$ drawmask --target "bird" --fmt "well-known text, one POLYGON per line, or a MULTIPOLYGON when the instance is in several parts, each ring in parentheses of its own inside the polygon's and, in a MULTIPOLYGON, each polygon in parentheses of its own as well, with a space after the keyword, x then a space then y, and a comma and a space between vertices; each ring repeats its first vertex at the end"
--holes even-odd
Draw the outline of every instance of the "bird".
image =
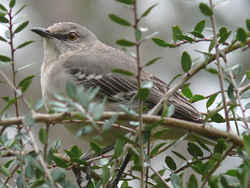
MULTIPOLYGON (((45 101, 53 100, 53 93, 65 93, 65 85, 70 80, 78 87, 82 86, 88 88, 98 87, 99 91, 98 100, 100 101, 106 98, 105 111, 121 111, 120 104, 127 104, 132 98, 136 96, 138 89, 136 76, 128 76, 116 73, 112 70, 117 69, 125 70, 131 72, 135 75, 137 74, 137 66, 135 58, 129 55, 124 51, 106 44, 99 40, 95 34, 85 27, 79 24, 71 22, 58 22, 46 28, 38 27, 32 29, 31 31, 39 35, 43 38, 43 62, 41 68, 41 86, 42 96, 45 101)), ((167 104, 174 105, 175 109, 174 113, 172 117, 179 119, 200 123, 202 121, 200 112, 178 91, 169 98, 167 104)), ((164 96, 169 89, 168 84, 148 71, 141 70, 141 82, 150 82, 153 84, 148 97, 144 103, 147 109, 152 109, 164 96)), ((103 135, 106 145, 114 143, 119 131, 112 129, 103 135)), ((68 129, 75 133, 80 128, 72 125, 67 125, 68 129)), ((84 135, 83 138, 88 141, 92 138, 94 134, 84 135)), ((132 108, 136 110, 138 107, 138 102, 135 102, 132 108)))

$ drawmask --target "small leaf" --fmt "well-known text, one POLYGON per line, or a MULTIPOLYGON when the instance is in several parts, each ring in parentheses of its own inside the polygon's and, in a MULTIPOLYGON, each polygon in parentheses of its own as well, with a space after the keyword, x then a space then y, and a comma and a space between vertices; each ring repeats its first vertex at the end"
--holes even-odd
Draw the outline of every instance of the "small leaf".
POLYGON ((215 39, 214 41, 213 39, 210 43, 209 48, 208 49, 210 53, 214 47, 215 47, 216 43, 215 39))
POLYGON ((247 19, 246 22, 246 26, 249 32, 250 30, 250 19, 247 19))
POLYGON ((191 69, 192 63, 191 57, 190 56, 185 50, 182 55, 181 62, 183 71, 186 72, 187 72, 191 69))
POLYGON ((114 14, 109 14, 109 18, 114 22, 123 26, 131 26, 131 23, 128 21, 114 14))
POLYGON ((95 151, 96 154, 98 154, 102 152, 101 146, 98 144, 94 142, 92 142, 91 141, 90 146, 93 151, 95 151))
POLYGON ((0 16, 0 23, 8 23, 9 21, 6 17, 2 16, 0 16))
POLYGON ((18 88, 21 88, 21 91, 24 93, 28 88, 32 82, 32 79, 36 76, 32 75, 30 76, 29 76, 25 78, 18 84, 18 88))
POLYGON ((171 48, 176 47, 176 45, 168 43, 161 39, 157 38, 152 38, 152 41, 156 44, 161 47, 170 47, 171 48))
POLYGON ((177 166, 176 168, 176 163, 175 162, 170 156, 166 156, 165 158, 165 162, 170 169, 172 170, 176 170, 177 166))
POLYGON ((217 142, 217 143, 214 148, 214 153, 218 153, 222 154, 225 150, 227 147, 226 143, 224 139, 219 139, 217 142))
POLYGON ((194 31, 200 33, 202 33, 205 27, 206 23, 206 22, 207 21, 203 20, 199 22, 195 25, 194 31))
POLYGON ((0 61, 5 62, 10 62, 12 60, 8 57, 3 55, 0 55, 0 61))
POLYGON ((200 3, 199 6, 201 12, 206 16, 212 16, 213 15, 213 11, 212 10, 208 5, 204 3, 200 3))
POLYGON ((39 130, 39 134, 37 135, 39 135, 39 139, 42 144, 46 144, 48 136, 48 134, 46 130, 47 129, 42 128, 39 130))
POLYGON ((113 69, 112 72, 115 73, 116 73, 127 76, 133 76, 134 74, 134 73, 127 70, 121 69, 113 69))
POLYGON ((186 97, 190 99, 190 97, 191 99, 193 95, 191 89, 190 89, 188 84, 184 85, 184 87, 182 89, 182 94, 186 97))
POLYGON ((198 101, 206 99, 205 98, 205 97, 201 95, 195 95, 191 97, 190 102, 193 103, 198 101))
POLYGON ((242 28, 238 28, 237 31, 236 36, 236 40, 237 40, 243 43, 246 42, 247 36, 247 35, 246 31, 242 28))
POLYGON ((154 58, 146 63, 144 66, 145 67, 153 65, 155 63, 163 57, 157 57, 155 58, 154 58))
MULTIPOLYGON (((190 32, 192 35, 198 38, 204 38, 204 35, 198 32, 194 31, 190 32)), ((193 41, 193 40, 192 39, 192 41, 193 41)))
POLYGON ((147 99, 150 93, 150 89, 153 87, 153 83, 149 81, 150 82, 145 82, 143 83, 141 88, 139 90, 136 96, 136 98, 137 98, 144 101, 147 99))
POLYGON ((156 4, 154 4, 151 6, 145 11, 143 13, 141 16, 141 18, 146 17, 151 11, 151 10, 157 6, 157 2, 156 4))
POLYGON ((137 41, 141 40, 142 34, 142 32, 140 30, 136 29, 135 32, 135 36, 137 41))
POLYGON ((246 74, 247 77, 250 81, 250 71, 247 71, 246 74))
POLYGON ((7 11, 7 10, 3 4, 0 4, 0 9, 5 12, 7 11))
POLYGON ((127 4, 128 5, 132 5, 134 2, 134 0, 115 0, 121 3, 127 4))
POLYGON ((203 156, 203 152, 200 148, 199 146, 194 143, 190 143, 189 141, 188 146, 188 150, 189 154, 191 154, 194 158, 201 157, 203 156))
POLYGON ((0 36, 0 41, 7 42, 7 41, 4 37, 0 36))
POLYGON ((131 41, 129 41, 125 39, 119 39, 121 40, 117 40, 116 43, 121 46, 127 47, 131 47, 136 45, 136 43, 131 41))
POLYGON ((223 43, 227 40, 231 33, 231 31, 227 31, 227 28, 225 27, 221 27, 223 28, 220 28, 219 32, 220 40, 219 38, 219 43, 223 43))
POLYGON ((28 26, 29 22, 30 21, 26 21, 24 22, 17 27, 14 32, 15 34, 20 32, 25 28, 28 26))
POLYGON ((196 178, 194 174, 192 174, 189 179, 188 182, 187 187, 190 188, 198 188, 198 183, 196 178))
POLYGON ((172 103, 168 108, 167 113, 167 117, 172 117, 175 111, 175 107, 172 103))
POLYGON ((212 74, 216 74, 217 76, 218 72, 215 68, 206 68, 205 70, 210 73, 212 74))
POLYGON ((214 102, 218 94, 213 94, 215 95, 210 96, 206 104, 206 106, 207 108, 211 106, 214 102))
POLYGON ((212 121, 218 123, 224 123, 225 121, 226 120, 222 117, 224 116, 222 116, 218 113, 214 114, 211 118, 212 121))
POLYGON ((19 14, 27 5, 23 4, 25 5, 23 5, 15 12, 15 16, 19 14))
POLYGON ((28 41, 27 41, 17 46, 16 49, 19 49, 29 45, 30 44, 34 42, 35 41, 30 41, 32 40, 28 41))
POLYGON ((10 8, 13 8, 15 6, 16 2, 16 0, 10 0, 9 5, 10 8))
POLYGON ((234 90, 234 88, 232 84, 230 83, 228 88, 227 91, 228 97, 233 101, 235 101, 234 90))
POLYGON ((125 139, 119 138, 121 139, 119 139, 115 142, 114 151, 113 158, 117 158, 120 157, 123 152, 124 148, 124 147, 126 143, 125 139))
POLYGON ((173 39, 174 41, 181 40, 183 40, 179 37, 183 35, 183 33, 180 27, 179 26, 175 26, 173 27, 172 28, 172 33, 173 39))

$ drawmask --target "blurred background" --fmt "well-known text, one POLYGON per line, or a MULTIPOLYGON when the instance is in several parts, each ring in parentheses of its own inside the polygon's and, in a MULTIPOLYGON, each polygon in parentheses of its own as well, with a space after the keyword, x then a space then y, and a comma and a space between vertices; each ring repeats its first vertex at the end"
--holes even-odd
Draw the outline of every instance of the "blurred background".
MULTIPOLYGON (((78 23, 85 26, 95 33, 100 40, 112 46, 120 48, 115 41, 121 38, 133 40, 133 30, 127 27, 123 27, 114 23, 108 18, 108 14, 113 13, 127 19, 132 21, 132 10, 114 0, 76 0, 72 1, 66 0, 18 0, 19 7, 23 4, 29 5, 20 15, 22 19, 31 21, 28 28, 17 36, 15 42, 16 45, 26 40, 35 40, 36 42, 16 53, 16 64, 17 68, 29 64, 33 65, 17 74, 17 79, 21 80, 32 73, 35 77, 31 86, 26 93, 27 98, 35 102, 41 98, 40 83, 40 69, 43 57, 41 38, 30 31, 31 27, 47 27, 56 22, 68 21, 78 23)), ((200 0, 138 0, 139 14, 155 3, 159 5, 141 22, 141 26, 145 32, 142 34, 145 36, 155 32, 159 32, 157 36, 171 43, 172 32, 171 27, 177 25, 181 27, 184 32, 189 32, 193 30, 194 25, 202 19, 206 19, 207 25, 205 32, 206 36, 211 36, 211 30, 209 20, 201 15, 198 7, 200 0)), ((194 50, 202 50, 206 51, 208 47, 208 43, 201 43, 197 45, 186 45, 179 48, 160 48, 149 40, 143 44, 141 51, 142 63, 146 63, 149 60, 157 56, 164 57, 158 62, 147 69, 168 83, 175 75, 182 72, 180 63, 181 55, 184 50, 189 51, 195 64, 200 62, 205 58, 200 54, 194 50)), ((250 17, 250 0, 214 0, 216 5, 215 10, 216 22, 218 27, 225 26, 232 31, 236 31, 237 26, 245 27, 245 20, 250 17)), ((217 77, 211 75, 204 71, 202 71, 191 80, 191 88, 194 94, 208 95, 213 93, 219 89, 219 83, 217 77)), ((69 146, 73 144, 77 144, 82 148, 87 146, 69 133, 61 126, 55 126, 50 134, 51 138, 62 138, 64 146, 69 146)), ((250 55, 249 50, 242 52, 239 50, 227 56, 230 64, 239 63, 243 65, 245 70, 250 69, 250 55)), ((0 84, 0 97, 7 96, 12 93, 7 86, 0 84)), ((224 169, 232 165, 236 167, 239 163, 237 158, 232 157, 225 162, 224 169)), ((10 55, 8 46, 0 42, 0 54, 10 55)), ((198 102, 194 104, 200 111, 205 111, 205 102, 198 102)), ((6 73, 10 74, 10 68, 7 66, 0 66, 6 73)), ((180 152, 187 146, 185 142, 177 147, 180 152)), ((0 25, 0 32, 1 36, 5 32, 6 28, 0 25)), ((8 0, 0 0, 1 3, 8 4, 8 0)), ((133 47, 127 50, 133 52, 133 47)), ((0 108, 3 104, 1 100, 0 108)), ((22 113, 25 114, 25 109, 22 113)))

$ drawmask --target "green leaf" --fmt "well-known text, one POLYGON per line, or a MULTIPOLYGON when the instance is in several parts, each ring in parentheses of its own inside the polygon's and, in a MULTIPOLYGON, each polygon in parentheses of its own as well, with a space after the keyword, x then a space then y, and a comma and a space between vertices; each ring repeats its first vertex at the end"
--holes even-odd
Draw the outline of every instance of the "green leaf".
POLYGON ((212 10, 208 5, 204 3, 200 3, 199 5, 200 11, 204 14, 202 15, 208 16, 212 16, 213 15, 213 11, 212 10))
POLYGON ((127 47, 131 47, 136 45, 136 43, 131 41, 129 41, 125 39, 119 39, 121 40, 117 40, 116 43, 121 46, 127 47))
POLYGON ((191 68, 192 64, 192 61, 190 55, 189 56, 188 52, 184 51, 182 55, 181 60, 182 68, 184 72, 188 72, 191 68))
POLYGON ((192 96, 190 100, 191 103, 197 102, 198 101, 203 100, 206 98, 204 96, 200 95, 197 94, 197 95, 192 96))
POLYGON ((24 93, 29 87, 32 82, 32 79, 36 76, 33 75, 31 75, 25 78, 20 82, 19 81, 18 88, 21 88, 21 91, 24 93))
POLYGON ((107 183, 110 177, 110 168, 109 170, 108 166, 104 166, 102 169, 102 183, 105 184, 107 183))
POLYGON ((182 94, 186 97, 190 99, 191 99, 193 95, 191 89, 189 88, 189 84, 188 84, 184 85, 184 87, 182 89, 182 94))
POLYGON ((172 103, 168 108, 167 113, 167 117, 172 117, 175 111, 175 107, 172 103))
POLYGON ((152 9, 156 7, 158 4, 157 2, 156 4, 154 4, 151 6, 145 11, 143 13, 141 16, 141 18, 145 17, 150 13, 152 9))
POLYGON ((242 28, 238 28, 236 34, 236 40, 237 40, 243 43, 246 42, 247 36, 247 35, 246 31, 242 28))
POLYGON ((8 23, 9 21, 6 17, 2 16, 0 16, 0 23, 8 23))
POLYGON ((176 170, 177 167, 175 162, 170 156, 166 156, 165 158, 165 162, 170 169, 172 170, 176 170))
POLYGON ((35 41, 29 40, 31 41, 27 41, 17 46, 16 49, 19 49, 29 45, 30 44, 34 42, 35 41))
POLYGON ((4 37, 0 36, 0 41, 7 42, 7 41, 4 37))
POLYGON ((250 71, 247 71, 246 74, 247 77, 250 81, 250 71))
POLYGON ((16 0, 10 0, 9 5, 10 8, 13 8, 15 6, 16 2, 16 0))
POLYGON ((174 41, 181 40, 183 39, 179 37, 184 35, 183 34, 183 33, 180 27, 179 26, 175 26, 173 27, 172 28, 172 36, 174 41))
POLYGON ((217 143, 214 148, 214 153, 218 153, 222 154, 225 150, 227 147, 226 143, 224 139, 219 139, 217 142, 217 143))
POLYGON ((5 12, 7 11, 7 10, 3 4, 0 4, 0 9, 5 12))
POLYGON ((14 99, 9 99, 7 104, 0 112, 0 116, 11 106, 16 102, 16 98, 12 98, 14 99))
POLYGON ((194 31, 198 33, 202 33, 205 27, 206 23, 206 22, 207 21, 203 20, 199 22, 195 25, 194 31))
POLYGON ((23 5, 15 12, 15 16, 19 14, 27 5, 23 4, 25 5, 23 5))
POLYGON ((176 47, 176 45, 168 43, 161 39, 157 38, 152 38, 152 41, 156 44, 161 47, 170 47, 171 48, 176 47))
POLYGON ((10 62, 12 60, 8 57, 3 55, 0 55, 0 61, 5 62, 10 62))
POLYGON ((172 151, 176 156, 185 161, 187 161, 187 159, 181 154, 175 151, 172 151))
MULTIPOLYGON (((204 35, 198 32, 194 31, 190 32, 192 35, 198 38, 204 38, 204 35)), ((192 40, 191 43, 193 40, 192 38, 192 40)))
POLYGON ((224 123, 225 121, 226 120, 222 117, 224 116, 222 116, 218 113, 214 114, 211 118, 212 121, 218 123, 224 123))
POLYGON ((48 137, 48 131, 47 133, 46 129, 42 128, 39 130, 38 136, 39 134, 39 139, 42 144, 46 144, 48 137))
POLYGON ((249 32, 250 30, 250 19, 247 19, 246 22, 246 26, 249 32))
POLYGON ((22 30, 28 26, 29 22, 30 21, 26 21, 22 23, 15 29, 14 33, 16 33, 14 34, 21 32, 22 30))
POLYGON ((55 163, 58 167, 65 168, 66 168, 70 165, 67 160, 66 160, 62 158, 60 158, 56 156, 53 154, 52 153, 52 158, 55 163))
POLYGON ((196 178, 194 174, 192 174, 189 179, 188 182, 187 187, 190 188, 198 188, 198 183, 196 178))
POLYGON ((215 39, 214 41, 213 39, 210 43, 209 48, 208 49, 210 53, 214 47, 215 47, 216 43, 215 39))
POLYGON ((135 36, 137 41, 141 40, 142 34, 142 32, 140 30, 136 29, 135 32, 135 36))
POLYGON ((158 144, 152 149, 150 153, 150 157, 153 158, 155 155, 156 157, 156 155, 160 149, 161 148, 166 144, 164 143, 160 143, 158 144))
POLYGON ((250 136, 248 135, 244 135, 243 137, 243 141, 244 147, 246 150, 248 154, 249 157, 250 155, 250 136))
POLYGON ((206 68, 205 70, 210 73, 212 74, 216 74, 217 76, 218 72, 217 69, 213 68, 206 68))
POLYGON ((194 143, 189 142, 188 145, 188 149, 187 149, 190 155, 191 154, 194 158, 201 157, 203 156, 203 152, 200 148, 199 146, 194 143))
POLYGON ((219 38, 219 43, 223 43, 227 40, 231 33, 231 31, 227 31, 227 28, 225 27, 223 27, 219 29, 219 34, 220 40, 219 38))
POLYGON ((145 67, 153 65, 155 63, 163 57, 157 57, 155 58, 154 58, 147 62, 144 66, 145 67))
POLYGON ((77 89, 75 85, 72 81, 68 80, 70 81, 67 81, 66 86, 66 91, 67 95, 73 99, 77 98, 76 97, 77 89))
POLYGON ((129 188, 128 183, 127 181, 123 181, 122 185, 121 183, 121 188, 129 188))
POLYGON ((131 26, 131 23, 128 21, 114 14, 109 14, 109 18, 114 22, 123 26, 131 26))
POLYGON ((94 152, 98 154, 102 152, 102 149, 100 145, 95 142, 91 142, 90 145, 91 149, 94 151, 96 151, 94 152))
POLYGON ((142 85, 137 94, 136 97, 137 98, 141 100, 146 100, 150 93, 150 90, 153 86, 153 82, 149 81, 147 82, 143 82, 142 85))
POLYGON ((127 4, 128 5, 132 5, 134 2, 134 0, 115 0, 121 3, 127 4))
POLYGON ((230 83, 227 90, 228 97, 233 101, 235 101, 234 90, 234 85, 233 87, 232 83, 230 83))
POLYGON ((206 104, 206 107, 209 108, 214 102, 218 94, 213 94, 215 95, 210 96, 206 104))
POLYGON ((70 157, 71 161, 73 159, 80 159, 83 153, 82 152, 76 145, 73 146, 69 149, 71 150, 65 150, 66 154, 70 157))
POLYGON ((121 69, 113 69, 112 72, 115 73, 116 73, 127 76, 133 76, 134 74, 134 73, 127 70, 121 69))

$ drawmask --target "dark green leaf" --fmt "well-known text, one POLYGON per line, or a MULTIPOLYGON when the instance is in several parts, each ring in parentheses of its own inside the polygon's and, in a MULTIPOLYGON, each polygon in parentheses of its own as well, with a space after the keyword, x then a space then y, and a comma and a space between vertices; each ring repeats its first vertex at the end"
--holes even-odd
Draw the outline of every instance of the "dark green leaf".
POLYGON ((109 14, 109 18, 114 22, 123 26, 131 26, 131 23, 128 21, 114 14, 109 14))
POLYGON ((45 180, 43 179, 37 179, 39 180, 35 180, 30 187, 30 188, 34 188, 41 187, 45 182, 45 180))
POLYGON ((117 40, 116 43, 121 46, 127 47, 131 47, 136 45, 136 43, 131 41, 129 41, 125 39, 119 39, 121 40, 117 40))
POLYGON ((212 121, 218 123, 224 123, 225 121, 226 120, 222 117, 224 116, 222 116, 218 113, 214 114, 211 118, 212 121))
POLYGON ((165 162, 170 169, 172 170, 176 170, 177 166, 176 168, 176 163, 175 162, 170 156, 166 156, 165 158, 165 162))
POLYGON ((206 68, 205 70, 210 73, 212 74, 216 74, 217 76, 218 72, 215 68, 206 68))
POLYGON ((112 72, 115 73, 116 73, 127 76, 133 76, 134 74, 134 73, 127 70, 119 69, 113 69, 112 72))
POLYGON ((91 142, 90 145, 91 149, 97 153, 98 154, 102 152, 101 146, 98 144, 94 142, 91 142))
POLYGON ((147 99, 150 93, 150 89, 146 88, 140 88, 136 96, 136 98, 144 101, 147 99))
POLYGON ((250 81, 250 71, 247 71, 246 74, 247 77, 250 81))
POLYGON ((214 153, 218 153, 222 154, 225 150, 227 147, 226 143, 224 139, 219 139, 217 142, 217 143, 214 148, 214 153))
POLYGON ((176 26, 172 27, 172 33, 173 39, 174 41, 181 40, 180 37, 181 35, 182 37, 183 33, 180 27, 179 26, 176 26))
POLYGON ((229 170, 225 173, 225 174, 230 176, 237 177, 238 173, 238 169, 231 169, 229 170))
POLYGON ((250 19, 247 19, 246 22, 246 26, 249 32, 250 30, 250 19))
POLYGON ((231 33, 231 31, 227 31, 227 28, 225 27, 221 27, 223 28, 220 28, 219 32, 220 40, 219 38, 219 43, 223 43, 227 40, 231 33))
POLYGON ((175 107, 172 103, 168 108, 167 113, 167 117, 172 117, 175 111, 175 107))
POLYGON ((5 62, 10 62, 12 60, 8 57, 3 55, 0 55, 0 61, 5 62))
POLYGON ((189 88, 189 84, 187 84, 183 86, 182 90, 182 94, 186 97, 190 99, 191 99, 193 95, 191 89, 189 88))
POLYGON ((74 99, 76 98, 77 89, 74 83, 73 82, 69 80, 66 84, 66 91, 68 96, 74 99))
POLYGON ((190 143, 189 141, 188 146, 188 150, 189 154, 191 154, 194 158, 201 157, 203 156, 203 152, 200 148, 199 146, 194 143, 190 143))
POLYGON ((0 41, 7 42, 7 41, 4 37, 0 36, 0 41))
POLYGON ((42 128, 39 130, 39 134, 37 135, 39 135, 39 139, 42 144, 46 144, 48 138, 48 134, 46 130, 47 129, 42 128))
POLYGON ((2 16, 0 16, 0 23, 8 23, 9 21, 6 17, 2 16))
POLYGON ((244 147, 246 150, 248 154, 249 157, 250 155, 250 136, 248 135, 244 135, 243 137, 243 141, 244 147))
POLYGON ((157 154, 160 149, 161 148, 166 144, 164 143, 160 143, 158 144, 154 147, 150 153, 150 157, 152 157, 152 158, 157 154))
POLYGON ((180 40, 185 40, 191 43, 195 40, 194 39, 186 35, 177 35, 177 39, 180 40))
POLYGON ((10 0, 9 5, 10 8, 13 8, 15 6, 16 2, 16 0, 10 0))
POLYGON ((213 40, 210 42, 209 49, 208 49, 210 53, 215 46, 216 44, 216 42, 217 41, 213 40))
POLYGON ((8 100, 8 104, 0 111, 0 116, 11 106, 16 102, 16 98, 15 98, 8 100))
POLYGON ((105 184, 107 183, 110 177, 110 171, 108 167, 109 166, 104 166, 102 169, 102 183, 105 184))
MULTIPOLYGON (((204 35, 198 32, 194 31, 190 32, 192 35, 198 38, 204 38, 204 35)), ((193 41, 193 40, 192 39, 192 41, 193 41)))
POLYGON ((197 94, 197 95, 192 96, 190 100, 191 103, 197 102, 198 101, 203 100, 206 98, 204 96, 200 95, 197 94))
POLYGON ((150 13, 153 8, 157 6, 157 2, 156 4, 154 4, 151 6, 145 11, 143 13, 141 16, 142 17, 140 18, 145 17, 150 13))
POLYGON ((187 161, 187 159, 181 154, 175 151, 172 151, 176 156, 185 161, 187 161))
POLYGON ((68 161, 62 158, 58 157, 53 154, 52 156, 53 160, 57 166, 63 168, 67 168, 69 165, 68 161))
POLYGON ((34 42, 35 41, 27 41, 17 46, 16 49, 19 49, 24 47, 34 42))
POLYGON ((156 44, 161 47, 170 47, 171 48, 176 47, 176 45, 168 43, 167 44, 164 40, 157 38, 152 38, 152 41, 156 44))
POLYGON ((17 27, 14 32, 15 34, 20 32, 25 28, 28 26, 29 22, 30 21, 26 21, 24 22, 17 27))
POLYGON ((80 159, 80 158, 82 155, 83 154, 81 150, 75 145, 71 147, 69 151, 67 150, 65 150, 66 154, 72 159, 80 159))
POLYGON ((202 33, 205 27, 206 23, 206 22, 207 21, 203 20, 199 22, 195 25, 194 31, 198 33, 202 33))
POLYGON ((7 11, 7 10, 3 4, 0 4, 0 9, 5 12, 7 11))
POLYGON ((185 50, 182 55, 181 62, 183 71, 186 72, 187 72, 191 69, 192 63, 191 57, 190 56, 185 50))
POLYGON ((202 15, 208 16, 212 16, 213 15, 213 11, 212 10, 208 5, 204 3, 200 3, 199 5, 200 11, 204 14, 202 15))
POLYGON ((233 101, 235 101, 234 90, 234 88, 232 84, 230 83, 228 87, 227 93, 229 98, 233 101))
POLYGON ((246 42, 247 36, 247 35, 246 31, 242 28, 238 28, 237 31, 236 36, 236 40, 237 40, 243 43, 246 42))
POLYGON ((29 76, 25 78, 18 84, 18 88, 21 88, 21 91, 24 93, 29 87, 32 82, 32 79, 36 76, 32 75, 30 76, 29 76))
POLYGON ((163 57, 157 57, 155 58, 154 58, 149 61, 144 65, 145 67, 150 66, 155 63, 163 57))
POLYGON ((214 102, 218 94, 213 94, 215 95, 210 96, 206 104, 206 106, 207 108, 211 106, 214 102))
POLYGON ((187 187, 190 188, 198 188, 198 183, 196 178, 194 174, 192 174, 189 179, 188 182, 188 183, 187 187))
POLYGON ((128 5, 132 5, 134 2, 134 0, 115 0, 117 1, 128 5))

